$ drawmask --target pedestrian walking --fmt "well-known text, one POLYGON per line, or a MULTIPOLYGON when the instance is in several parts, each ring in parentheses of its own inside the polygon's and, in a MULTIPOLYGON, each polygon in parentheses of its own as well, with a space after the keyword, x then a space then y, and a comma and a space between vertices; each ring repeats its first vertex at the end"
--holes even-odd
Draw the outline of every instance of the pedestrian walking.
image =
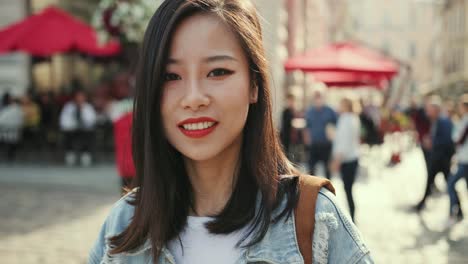
POLYGON ((406 110, 406 114, 411 120, 411 126, 415 131, 417 135, 417 144, 420 146, 423 153, 425 165, 426 165, 426 174, 429 175, 430 150, 427 148, 423 142, 429 138, 430 138, 430 131, 431 123, 429 119, 426 114, 424 107, 419 104, 416 98, 412 98, 410 103, 410 107, 406 110))
POLYGON ((3 98, 2 108, 0 110, 0 145, 5 152, 7 161, 9 162, 13 162, 16 156, 17 150, 22 138, 22 131, 24 123, 24 114, 22 109, 17 100, 9 94, 5 94, 3 98))
POLYGON ((41 114, 39 106, 33 99, 31 94, 27 93, 21 97, 21 105, 22 111, 24 115, 23 136, 23 140, 29 145, 35 148, 39 147, 40 140, 39 135, 40 130, 41 114))
POLYGON ((362 131, 361 132, 361 141, 366 144, 370 147, 377 145, 381 145, 383 142, 383 140, 380 129, 380 119, 381 121, 380 114, 378 108, 370 104, 365 104, 361 98, 360 103, 362 111, 359 116, 362 131))
POLYGON ((282 145, 284 150, 286 154, 290 157, 290 147, 292 136, 293 131, 292 122, 294 118, 295 114, 294 103, 294 95, 290 94, 289 93, 286 97, 286 107, 283 111, 282 114, 282 118, 280 136, 282 145))
POLYGON ((357 174, 359 157, 360 135, 360 122, 359 117, 353 110, 353 102, 347 98, 343 98, 340 103, 340 112, 339 116, 333 141, 332 156, 331 169, 334 173, 339 172, 343 181, 351 217, 355 221, 355 205, 352 190, 357 174))
POLYGON ((271 98, 260 24, 254 5, 247 0, 167 0, 162 3, 152 18, 145 35, 137 79, 133 128, 134 159, 137 175, 134 189, 115 205, 109 215, 90 254, 89 263, 248 263, 291 263, 295 262, 316 263, 371 263, 369 252, 355 227, 336 205, 332 192, 333 188, 328 180, 310 176, 293 176, 300 174, 285 157, 273 124, 271 98))
POLYGON ((452 135, 453 125, 451 120, 441 114, 441 101, 439 97, 433 96, 428 103, 426 107, 426 112, 431 122, 431 136, 430 140, 425 140, 424 144, 426 148, 430 149, 431 153, 430 154, 429 173, 427 179, 425 191, 422 199, 415 207, 415 211, 420 211, 424 208, 426 200, 430 195, 432 191, 431 188, 434 184, 436 175, 441 171, 444 175, 444 176, 447 181, 450 171, 451 159, 455 151, 454 144, 452 140, 452 135))
POLYGON ((461 178, 465 177, 468 185, 468 114, 468 94, 464 94, 460 102, 459 106, 459 110, 461 119, 455 128, 453 136, 453 139, 457 147, 456 155, 457 159, 457 170, 454 174, 449 177, 448 184, 448 192, 450 200, 449 218, 446 226, 451 226, 457 222, 463 220, 463 214, 461 205, 459 197, 455 189, 455 185, 461 178))
POLYGON ((80 154, 80 161, 82 166, 88 166, 92 164, 91 149, 93 142, 94 130, 96 122, 96 113, 92 105, 87 102, 87 98, 85 92, 81 90, 76 90, 74 93, 73 100, 65 104, 60 115, 60 127, 64 134, 65 148, 66 152, 65 159, 66 164, 71 166, 75 164, 78 158, 80 154))
POLYGON ((57 123, 59 111, 57 103, 55 101, 54 94, 51 90, 50 92, 44 92, 39 95, 39 102, 38 102, 41 114, 40 119, 40 134, 43 141, 42 146, 46 149, 50 151, 50 147, 56 142, 57 134, 57 127, 58 121, 57 123))
POLYGON ((306 114, 306 128, 304 131, 304 141, 309 151, 308 164, 310 174, 315 175, 315 167, 318 162, 322 162, 325 169, 325 175, 327 179, 330 179, 329 163, 331 154, 332 146, 328 131, 333 129, 336 123, 337 117, 335 111, 330 107, 325 104, 323 96, 320 92, 315 92, 313 106, 309 108, 306 114))
POLYGON ((0 103, 0 110, 1 110, 8 105, 9 105, 11 99, 11 95, 10 92, 6 92, 2 95, 0 103))

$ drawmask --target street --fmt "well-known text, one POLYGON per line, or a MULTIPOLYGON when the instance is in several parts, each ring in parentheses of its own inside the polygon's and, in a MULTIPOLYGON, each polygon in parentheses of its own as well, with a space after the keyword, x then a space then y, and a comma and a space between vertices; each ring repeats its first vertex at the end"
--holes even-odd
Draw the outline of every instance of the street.
MULTIPOLYGON (((0 258, 2 263, 12 264, 21 263, 86 263, 87 254, 111 206, 119 197, 119 181, 113 166, 109 165, 84 169, 60 167, 25 167, 0 165, 0 196, 2 213, 0 217, 0 258)), ((443 192, 428 200, 427 208, 419 215, 409 211, 409 207, 417 202, 424 192, 425 175, 422 171, 424 165, 420 151, 414 148, 403 155, 401 164, 392 168, 384 167, 383 158, 362 159, 363 167, 370 166, 366 173, 362 171, 354 190, 356 206, 356 221, 376 263, 466 263, 468 258, 468 224, 466 220, 445 231, 443 227, 448 213, 448 196, 443 192)), ((347 206, 342 184, 338 176, 333 179, 340 205, 347 210, 347 206)), ((458 186, 465 212, 468 212, 468 198, 466 184, 463 180, 458 186)), ((445 185, 442 175, 436 179, 439 190, 445 190, 445 185)))
MULTIPOLYGON (((363 159, 362 163, 366 162, 372 164, 368 177, 362 177, 355 186, 354 192, 356 207, 356 221, 376 263, 467 263, 468 257, 468 224, 466 220, 456 225, 449 230, 445 230, 444 226, 448 216, 449 200, 445 191, 446 185, 442 175, 437 175, 436 182, 439 190, 445 190, 428 200, 427 207, 420 215, 411 211, 410 207, 416 204, 421 198, 424 192, 425 182, 424 163, 422 153, 419 149, 414 149, 402 155, 402 163, 392 168, 387 168, 374 159, 368 160, 363 159)), ((465 213, 468 209, 467 205, 468 199, 465 181, 460 181, 457 188, 465 213)), ((343 208, 347 208, 346 200, 341 182, 335 178, 334 183, 340 203, 343 208)))

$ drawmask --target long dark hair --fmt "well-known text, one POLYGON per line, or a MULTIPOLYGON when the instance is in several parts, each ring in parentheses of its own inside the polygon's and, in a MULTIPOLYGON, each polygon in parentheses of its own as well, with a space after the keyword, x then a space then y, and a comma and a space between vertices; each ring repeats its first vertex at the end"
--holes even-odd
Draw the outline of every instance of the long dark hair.
POLYGON ((190 208, 193 203, 193 191, 185 169, 182 155, 168 141, 163 130, 161 110, 163 79, 173 32, 182 20, 194 14, 205 13, 215 15, 235 32, 249 62, 252 89, 258 88, 258 101, 250 107, 244 131, 239 168, 232 194, 225 207, 207 226, 211 233, 224 234, 232 232, 249 224, 249 231, 239 243, 246 247, 259 242, 264 236, 273 218, 272 213, 286 194, 288 198, 287 206, 279 215, 290 214, 297 200, 297 180, 280 180, 280 175, 293 174, 298 173, 289 162, 281 149, 273 123, 268 71, 262 41, 261 27, 254 6, 249 1, 241 0, 165 0, 152 18, 146 31, 141 54, 137 78, 133 125, 133 154, 137 176, 134 184, 139 187, 131 202, 135 207, 134 215, 129 226, 120 234, 110 239, 112 249, 111 254, 133 251, 143 244, 147 239, 151 240, 153 257, 156 260, 165 244, 179 234, 185 225, 190 208), (256 209, 256 201, 258 196, 261 201, 256 209))

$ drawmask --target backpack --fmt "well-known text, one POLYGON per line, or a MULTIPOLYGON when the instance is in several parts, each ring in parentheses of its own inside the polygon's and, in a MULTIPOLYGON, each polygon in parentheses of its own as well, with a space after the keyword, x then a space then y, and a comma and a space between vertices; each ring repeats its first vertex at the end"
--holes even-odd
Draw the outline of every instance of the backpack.
POLYGON ((312 264, 312 248, 315 220, 315 210, 318 193, 323 186, 333 193, 335 193, 334 188, 329 180, 318 177, 306 175, 299 175, 299 199, 296 207, 294 211, 295 220, 296 234, 300 252, 303 257, 305 264, 312 264))

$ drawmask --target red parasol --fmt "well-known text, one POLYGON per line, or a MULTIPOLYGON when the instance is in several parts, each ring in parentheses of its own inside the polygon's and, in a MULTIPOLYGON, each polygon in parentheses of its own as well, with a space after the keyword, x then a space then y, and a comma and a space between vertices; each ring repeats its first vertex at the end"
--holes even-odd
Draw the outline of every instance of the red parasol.
POLYGON ((363 74, 368 77, 378 80, 382 78, 389 79, 398 73, 399 65, 393 61, 374 51, 357 45, 352 43, 337 43, 310 51, 302 55, 288 59, 284 65, 286 71, 300 70, 306 72, 350 72, 358 74, 363 74))
POLYGON ((364 73, 346 72, 320 71, 311 73, 315 81, 321 82, 325 84, 330 87, 349 87, 372 86, 381 89, 383 89, 386 83, 386 76, 384 75, 380 76, 367 74, 364 73))
POLYGON ((39 13, 32 15, 19 22, 6 27, 0 31, 0 53, 4 53, 14 51, 23 51, 35 56, 45 57, 58 53, 76 51, 87 54, 97 56, 108 56, 117 55, 120 51, 120 46, 118 42, 112 41, 103 45, 98 44, 96 33, 92 27, 77 19, 62 10, 55 7, 49 7, 39 13))

